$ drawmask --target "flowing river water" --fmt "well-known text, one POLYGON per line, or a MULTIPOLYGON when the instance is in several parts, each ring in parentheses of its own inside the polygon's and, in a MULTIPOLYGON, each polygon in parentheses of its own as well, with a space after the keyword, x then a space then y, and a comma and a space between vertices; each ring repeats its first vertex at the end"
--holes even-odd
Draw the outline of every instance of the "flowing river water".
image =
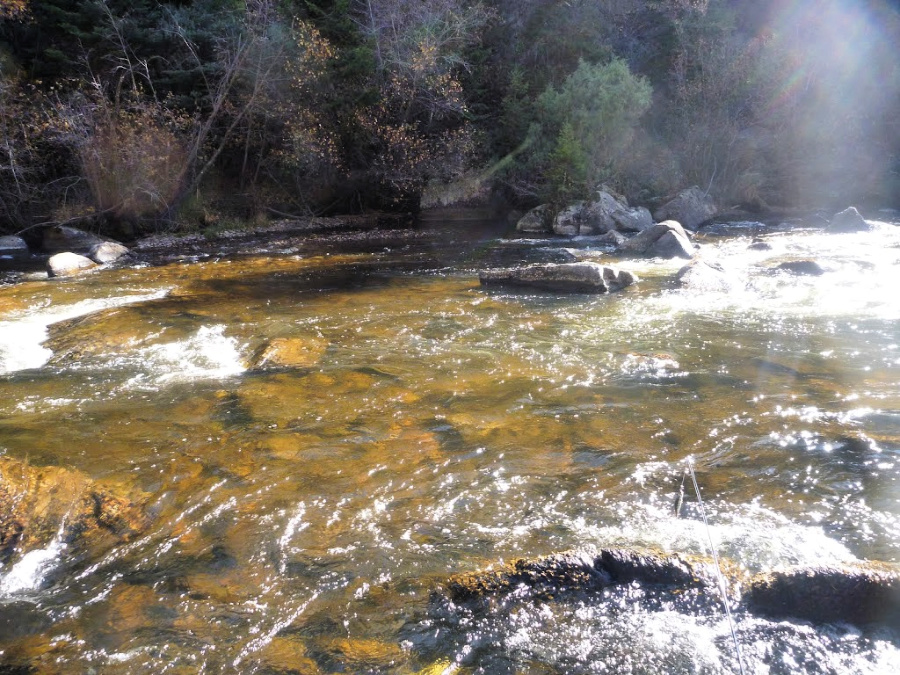
MULTIPOLYGON (((498 225, 437 225, 427 236, 383 247, 271 251, 98 272, 68 280, 31 279, 0 287, 0 455, 36 466, 60 465, 142 497, 149 523, 138 535, 90 556, 75 556, 62 538, 0 566, 0 671, 19 673, 736 673, 729 623, 717 606, 692 609, 629 587, 598 596, 541 600, 522 594, 477 610, 435 600, 434 590, 446 577, 514 559, 584 547, 641 546, 671 552, 706 553, 707 534, 690 490, 680 519, 671 506, 692 456, 718 554, 754 573, 781 565, 900 560, 900 226, 887 221, 866 234, 825 234, 821 229, 724 227, 700 238, 703 256, 732 269, 742 279, 737 292, 680 289, 672 282, 680 261, 616 260, 642 281, 618 294, 599 297, 480 289, 476 269, 501 262, 540 258, 559 242, 503 240, 498 225), (268 339, 295 338, 308 345, 309 363, 293 369, 251 369, 253 357, 268 339), (825 274, 804 277, 771 269, 790 259, 815 259, 825 274), (765 233, 771 250, 751 250, 752 233, 765 233)), ((736 631, 748 673, 900 673, 900 637, 888 629, 769 620, 737 610, 736 631)))

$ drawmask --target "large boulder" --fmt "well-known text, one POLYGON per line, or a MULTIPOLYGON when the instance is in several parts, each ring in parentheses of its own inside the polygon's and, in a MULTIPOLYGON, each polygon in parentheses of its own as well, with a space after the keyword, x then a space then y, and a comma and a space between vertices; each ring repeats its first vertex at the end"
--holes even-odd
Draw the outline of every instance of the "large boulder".
POLYGON ((0 236, 0 255, 7 256, 19 257, 28 255, 29 249, 25 240, 17 236, 0 236))
POLYGON ((623 253, 669 258, 681 257, 688 259, 692 258, 695 253, 695 249, 689 238, 688 234, 678 222, 670 220, 658 223, 636 235, 622 244, 618 249, 623 253))
POLYGON ((543 204, 532 209, 519 219, 516 226, 516 230, 521 233, 532 234, 548 234, 553 231, 552 214, 549 204, 543 204))
POLYGON ((485 286, 509 286, 526 287, 561 292, 584 293, 605 293, 620 290, 636 282, 637 278, 630 272, 592 262, 574 262, 576 263, 540 264, 521 267, 487 270, 480 272, 480 283, 485 286))
POLYGON ((581 234, 581 230, 585 215, 585 202, 579 201, 561 210, 554 218, 552 228, 553 232, 558 235, 573 237, 581 234))
POLYGON ((856 208, 852 206, 834 215, 826 229, 830 232, 842 233, 853 232, 857 232, 870 230, 872 226, 866 221, 856 208))
POLYGON ((870 563, 854 565, 792 568, 761 574, 753 578, 744 596, 748 606, 752 611, 779 619, 791 617, 821 623, 846 622, 857 624, 887 623, 896 627, 900 621, 900 574, 895 569, 870 563))
POLYGON ((96 263, 87 257, 71 252, 65 252, 52 255, 47 262, 47 268, 48 276, 53 277, 60 277, 73 276, 97 267, 96 263))
POLYGON ((718 209, 710 196, 695 186, 679 192, 676 197, 659 208, 653 215, 657 221, 673 220, 678 221, 685 229, 694 230, 704 222, 716 215, 718 209))
POLYGON ((780 271, 785 271, 791 274, 805 276, 820 276, 826 273, 820 264, 812 260, 796 260, 792 261, 783 262, 773 269, 780 271))
POLYGON ((130 255, 130 250, 122 244, 112 241, 107 241, 93 245, 90 250, 87 257, 99 264, 110 264, 126 256, 130 255))
POLYGON ((148 520, 143 508, 143 495, 96 482, 80 471, 53 466, 40 466, 7 457, 0 457, 0 564, 11 563, 33 550, 44 549, 59 540, 75 553, 101 548, 132 538, 146 528, 148 520))
POLYGON ((584 208, 580 234, 604 234, 611 231, 630 232, 639 232, 653 225, 653 221, 649 210, 642 207, 630 208, 623 198, 617 198, 605 190, 599 190, 596 200, 586 204, 584 208))
POLYGON ((66 226, 57 225, 44 228, 42 238, 42 250, 47 253, 72 252, 87 255, 94 246, 111 240, 100 236, 74 228, 66 226))

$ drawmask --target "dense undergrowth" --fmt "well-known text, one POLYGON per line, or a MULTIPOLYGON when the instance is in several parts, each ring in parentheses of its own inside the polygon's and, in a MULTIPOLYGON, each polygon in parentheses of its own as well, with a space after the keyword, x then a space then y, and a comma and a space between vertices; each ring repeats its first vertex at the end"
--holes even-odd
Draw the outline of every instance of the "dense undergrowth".
POLYGON ((689 185, 698 184, 724 204, 763 209, 770 205, 896 205, 900 197, 900 11, 886 0, 761 0, 751 3, 734 0, 423 0, 413 3, 396 0, 44 0, 0 0, 0 233, 17 232, 43 222, 68 222, 119 233, 177 229, 216 229, 224 221, 372 210, 415 210, 424 204, 491 200, 519 206, 576 199, 602 183, 644 204, 689 185))

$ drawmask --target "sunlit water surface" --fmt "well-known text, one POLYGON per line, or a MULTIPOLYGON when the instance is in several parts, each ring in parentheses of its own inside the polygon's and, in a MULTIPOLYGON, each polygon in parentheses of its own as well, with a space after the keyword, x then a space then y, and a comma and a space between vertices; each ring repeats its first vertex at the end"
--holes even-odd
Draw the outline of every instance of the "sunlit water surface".
MULTIPOLYGON (((748 250, 750 235, 740 228, 703 239, 702 255, 734 271, 741 291, 703 292, 675 287, 676 261, 620 261, 642 278, 641 284, 609 297, 483 291, 475 274, 480 265, 542 255, 548 241, 485 240, 344 255, 300 254, 226 259, 99 273, 69 281, 31 281, 0 288, 0 453, 38 465, 62 465, 145 493, 152 525, 139 537, 89 560, 68 558, 62 541, 0 566, 0 661, 10 672, 183 673, 724 673, 737 671, 728 623, 715 607, 696 608, 634 586, 610 590, 601 597, 540 601, 521 593, 476 610, 436 600, 431 593, 443 578, 506 560, 589 546, 647 546, 667 551, 705 553, 707 535, 690 494, 682 519, 671 508, 689 456, 693 456, 718 552, 753 572, 780 565, 900 559, 900 227, 884 222, 872 233, 839 236, 801 230, 771 233, 771 251, 748 250), (312 367, 275 371, 251 370, 251 357, 268 338, 301 337, 321 346, 321 358, 312 367), (814 258, 826 270, 822 276, 797 276, 771 270, 781 261, 814 258), (75 316, 61 332, 49 325, 75 316)), ((769 621, 737 611, 737 632, 748 673, 900 673, 900 639, 886 630, 769 621)))

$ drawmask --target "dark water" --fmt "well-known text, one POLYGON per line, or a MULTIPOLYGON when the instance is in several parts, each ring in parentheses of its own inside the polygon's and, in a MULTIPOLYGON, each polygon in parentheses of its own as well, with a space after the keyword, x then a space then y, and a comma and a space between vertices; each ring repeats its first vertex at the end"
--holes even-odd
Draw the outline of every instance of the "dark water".
MULTIPOLYGON (((694 608, 634 586, 550 603, 519 594, 477 611, 436 601, 431 592, 443 578, 506 560, 587 546, 646 546, 673 552, 705 553, 707 534, 689 492, 684 518, 674 519, 672 504, 689 457, 693 458, 719 554, 754 572, 782 565, 874 560, 897 563, 900 552, 900 227, 885 223, 870 233, 838 236, 803 230, 771 234, 772 251, 748 251, 749 236, 740 230, 703 240, 703 255, 735 269, 741 291, 705 292, 677 289, 671 280, 680 262, 621 261, 643 280, 620 294, 602 297, 483 291, 474 270, 503 260, 549 258, 548 243, 496 240, 497 227, 457 225, 445 236, 354 253, 294 252, 104 272, 69 281, 32 280, 0 288, 0 455, 41 466, 60 465, 139 497, 150 517, 146 529, 129 541, 76 557, 57 539, 0 567, 0 663, 10 672, 73 673, 723 673, 736 671, 728 623, 715 607, 694 608), (249 363, 268 339, 303 340, 309 360, 295 369, 253 370, 249 363), (780 261, 817 259, 826 274, 811 278, 771 271, 780 261)), ((768 621, 738 612, 737 631, 749 673, 900 673, 899 636, 882 630, 768 621)))

